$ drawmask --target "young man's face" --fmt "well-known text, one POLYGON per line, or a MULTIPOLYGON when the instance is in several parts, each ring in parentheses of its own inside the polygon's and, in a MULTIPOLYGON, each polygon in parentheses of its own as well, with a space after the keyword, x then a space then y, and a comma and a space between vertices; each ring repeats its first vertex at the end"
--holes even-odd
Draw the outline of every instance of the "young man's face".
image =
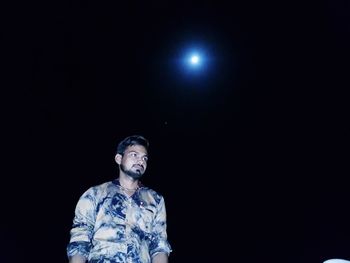
POLYGON ((146 148, 140 145, 132 145, 134 146, 129 146, 125 151, 123 157, 119 154, 116 155, 116 162, 120 165, 120 169, 126 174, 131 177, 135 179, 139 179, 145 173, 147 166, 148 157, 146 148))

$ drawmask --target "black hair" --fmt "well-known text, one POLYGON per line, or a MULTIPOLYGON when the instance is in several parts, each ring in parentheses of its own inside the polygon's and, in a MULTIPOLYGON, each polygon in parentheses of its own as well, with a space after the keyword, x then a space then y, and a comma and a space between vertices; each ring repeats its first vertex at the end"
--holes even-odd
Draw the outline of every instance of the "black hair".
POLYGON ((140 135, 131 135, 133 136, 129 136, 124 139, 118 144, 116 154, 120 154, 123 155, 127 147, 135 145, 140 145, 146 148, 147 152, 148 152, 149 147, 149 143, 147 139, 144 137, 140 135))

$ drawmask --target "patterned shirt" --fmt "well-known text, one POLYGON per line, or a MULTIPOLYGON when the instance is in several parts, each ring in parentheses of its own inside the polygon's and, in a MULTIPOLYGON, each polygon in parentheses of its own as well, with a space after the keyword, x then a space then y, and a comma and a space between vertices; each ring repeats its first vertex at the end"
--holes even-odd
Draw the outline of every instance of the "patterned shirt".
POLYGON ((166 211, 163 197, 152 189, 145 187, 141 185, 131 197, 127 196, 123 191, 118 180, 114 180, 100 185, 89 188, 80 198, 75 209, 75 215, 72 228, 70 232, 70 239, 67 249, 67 253, 68 257, 78 254, 82 255, 87 258, 90 263, 150 263, 153 256, 159 252, 170 253, 171 247, 167 240, 166 225, 166 211))

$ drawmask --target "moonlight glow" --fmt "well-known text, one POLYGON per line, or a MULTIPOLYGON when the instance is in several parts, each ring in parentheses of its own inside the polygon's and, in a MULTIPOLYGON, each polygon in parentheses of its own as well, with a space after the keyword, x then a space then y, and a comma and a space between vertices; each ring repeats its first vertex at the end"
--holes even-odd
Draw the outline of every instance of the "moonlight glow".
POLYGON ((182 49, 179 55, 180 68, 182 72, 186 74, 188 76, 203 76, 203 74, 201 73, 207 72, 210 67, 209 62, 211 62, 210 56, 206 48, 201 45, 190 45, 194 47, 184 47, 180 48, 182 49))
POLYGON ((194 55, 190 57, 192 58, 190 60, 191 64, 198 64, 200 60, 199 56, 195 55, 194 55))

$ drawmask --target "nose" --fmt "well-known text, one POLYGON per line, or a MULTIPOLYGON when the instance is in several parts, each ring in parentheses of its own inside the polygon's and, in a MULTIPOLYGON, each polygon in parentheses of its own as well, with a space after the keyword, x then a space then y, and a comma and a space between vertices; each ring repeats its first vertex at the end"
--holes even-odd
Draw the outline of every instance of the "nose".
POLYGON ((146 162, 141 158, 140 157, 137 161, 137 165, 138 164, 145 166, 146 162))

